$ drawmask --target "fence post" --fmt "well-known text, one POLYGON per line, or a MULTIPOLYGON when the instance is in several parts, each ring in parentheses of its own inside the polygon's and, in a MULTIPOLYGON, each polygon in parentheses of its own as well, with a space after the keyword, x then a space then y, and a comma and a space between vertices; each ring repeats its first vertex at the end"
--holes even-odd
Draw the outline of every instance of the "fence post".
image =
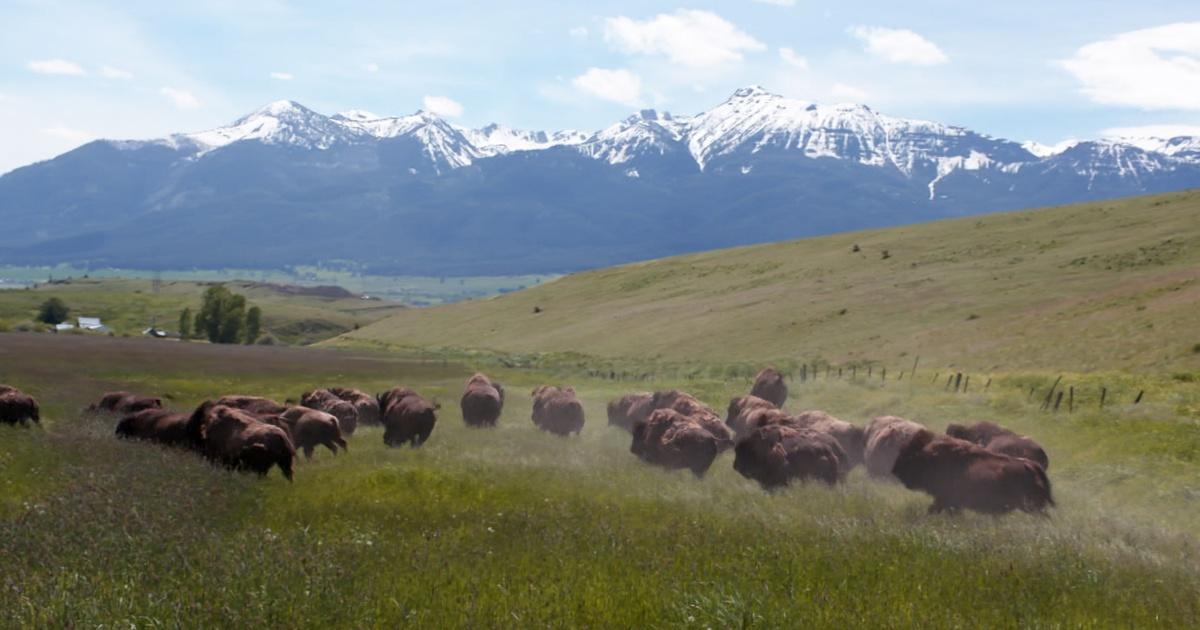
POLYGON ((915 378, 920 357, 919 355, 915 357, 913 366, 910 373, 910 378, 915 378))
POLYGON ((944 388, 944 390, 948 390, 953 383, 954 379, 954 374, 949 374, 947 382, 944 388))
POLYGON ((882 382, 886 382, 886 376, 887 372, 886 367, 882 367, 884 368, 881 368, 881 380, 882 382))
POLYGON ((800 377, 801 375, 801 382, 803 383, 807 381, 807 364, 803 364, 802 367, 800 377))
POLYGON ((1105 402, 1107 391, 1106 387, 1102 386, 1099 407, 1103 409, 1105 402))
POLYGON ((967 393, 969 386, 970 377, 967 375, 964 382, 963 387, 963 393, 967 393))
POLYGON ((960 391, 960 387, 962 382, 963 375, 961 372, 956 374, 954 386, 956 393, 960 391))
POLYGON ((1054 405, 1054 412, 1057 413, 1059 409, 1063 396, 1063 392, 1059 391, 1056 398, 1054 405))
POLYGON ((1135 406, 1136 405, 1140 403, 1142 399, 1144 394, 1144 390, 1139 390, 1139 392, 1134 402, 1135 406))
POLYGON ((940 375, 940 372, 935 372, 935 374, 931 380, 931 384, 936 383, 940 375))
POLYGON ((1060 375, 1054 382, 1051 387, 1047 394, 1042 406, 1042 410, 1047 410, 1050 406, 1053 399, 1053 395, 1056 388, 1062 379, 1062 375, 1060 375))
POLYGON ((1069 389, 1068 408, 1068 413, 1073 413, 1074 388, 1072 385, 1069 389))
POLYGON ((984 391, 987 391, 989 388, 992 380, 989 376, 985 384, 984 391))
POLYGON ((872 375, 873 370, 873 366, 870 364, 868 364, 868 377, 871 377, 872 375))

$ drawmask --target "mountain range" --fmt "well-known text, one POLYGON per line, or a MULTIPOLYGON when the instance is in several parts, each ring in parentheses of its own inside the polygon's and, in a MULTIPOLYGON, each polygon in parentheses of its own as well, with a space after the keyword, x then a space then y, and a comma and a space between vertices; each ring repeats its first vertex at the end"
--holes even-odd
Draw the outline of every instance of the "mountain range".
POLYGON ((8 229, 0 236, 0 262, 7 264, 70 264, 151 269, 214 268, 270 268, 319 263, 383 274, 488 275, 570 271, 699 250, 996 211, 1200 187, 1200 137, 1113 139, 1064 143, 1053 147, 996 138, 956 126, 888 116, 861 104, 825 105, 781 97, 758 87, 746 87, 712 109, 689 117, 646 109, 597 132, 520 130, 494 124, 476 130, 457 126, 428 112, 390 118, 355 109, 327 117, 292 101, 275 101, 221 128, 151 140, 97 140, 50 160, 16 169, 0 177, 0 215, 8 229))

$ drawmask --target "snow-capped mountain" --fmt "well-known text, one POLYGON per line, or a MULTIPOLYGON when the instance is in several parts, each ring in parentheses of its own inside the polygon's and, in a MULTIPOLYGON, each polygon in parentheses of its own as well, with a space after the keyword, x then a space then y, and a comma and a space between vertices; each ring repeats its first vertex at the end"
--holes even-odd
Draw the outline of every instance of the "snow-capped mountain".
POLYGON ((131 267, 265 267, 349 260, 381 272, 433 274, 499 274, 571 270, 702 249, 1001 210, 1200 187, 1200 137, 1114 138, 1047 145, 1007 141, 953 125, 890 116, 858 104, 821 104, 786 98, 756 86, 740 89, 712 108, 691 116, 644 110, 595 132, 518 130, 495 123, 478 129, 456 126, 427 111, 394 117, 352 109, 328 117, 292 101, 273 102, 220 128, 141 141, 94 141, 56 158, 0 175, 0 214, 7 228, 0 236, 0 263, 37 264, 68 262, 131 267))

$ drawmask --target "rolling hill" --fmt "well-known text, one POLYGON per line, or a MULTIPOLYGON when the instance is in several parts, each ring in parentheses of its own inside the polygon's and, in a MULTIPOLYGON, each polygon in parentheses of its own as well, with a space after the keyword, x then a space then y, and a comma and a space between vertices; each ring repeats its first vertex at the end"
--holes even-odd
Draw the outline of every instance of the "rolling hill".
POLYGON ((421 349, 442 352, 482 351, 501 354, 564 353, 659 362, 822 361, 834 364, 870 363, 898 369, 910 366, 918 355, 925 365, 952 365, 985 370, 1058 369, 1066 370, 1200 368, 1200 191, 1169 194, 998 214, 687 255, 575 274, 529 290, 436 308, 405 311, 328 342, 342 345, 421 349))

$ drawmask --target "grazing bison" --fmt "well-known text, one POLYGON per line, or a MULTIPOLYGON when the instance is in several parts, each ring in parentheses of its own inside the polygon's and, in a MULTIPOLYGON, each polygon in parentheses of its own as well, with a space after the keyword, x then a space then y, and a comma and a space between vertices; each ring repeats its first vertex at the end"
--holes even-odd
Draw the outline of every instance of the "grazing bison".
POLYGON ((723 451, 733 447, 734 441, 734 434, 719 417, 714 410, 700 401, 690 394, 677 390, 663 390, 655 393, 652 400, 652 405, 655 410, 662 409, 670 409, 690 418, 699 424, 715 437, 718 441, 719 450, 723 451))
POLYGON ((739 396, 732 399, 728 407, 725 423, 735 435, 739 439, 749 433, 749 429, 746 423, 749 412, 757 410, 777 410, 778 406, 769 401, 754 395, 739 396))
POLYGON ((750 393, 754 396, 769 401, 777 407, 782 408, 788 397, 788 387, 782 374, 772 366, 760 371, 756 376, 754 384, 750 393))
POLYGON ((925 428, 915 434, 902 448, 894 464, 893 473, 907 488, 924 492, 932 496, 934 500, 929 513, 967 509, 990 514, 1003 514, 1015 509, 1033 513, 1043 513, 1047 507, 1054 505, 1050 482, 1043 467, 1033 461, 992 452, 971 442, 948 436, 938 436, 925 428))
POLYGON ((18 388, 5 384, 0 384, 0 394, 16 391, 17 392, 21 392, 18 388))
POLYGON ((504 391, 502 386, 482 373, 476 373, 466 383, 465 390, 461 400, 461 408, 464 421, 468 426, 477 427, 488 427, 495 426, 500 416, 504 401, 504 391))
POLYGON ((893 466, 900 451, 914 435, 926 428, 922 425, 896 416, 883 416, 872 419, 866 431, 866 443, 863 459, 869 474, 878 478, 886 478, 892 475, 893 466))
POLYGON ((802 412, 791 417, 794 424, 798 426, 810 429, 827 434, 834 438, 844 452, 845 457, 842 461, 841 471, 843 475, 862 463, 866 446, 866 434, 864 429, 818 410, 802 412))
POLYGON ((991 451, 1017 457, 1022 457, 1038 463, 1048 471, 1049 459, 1043 448, 1032 438, 1020 435, 991 421, 981 421, 971 425, 949 424, 945 433, 950 436, 972 442, 991 451))
POLYGON ((351 388, 333 387, 328 390, 342 400, 350 404, 355 408, 358 424, 367 425, 378 425, 381 421, 381 412, 378 401, 372 396, 363 391, 351 388))
POLYGON ((348 450, 348 446, 342 436, 339 420, 332 414, 303 406, 294 406, 278 416, 265 416, 261 418, 264 422, 277 426, 286 432, 294 447, 303 451, 306 459, 311 459, 315 446, 324 445, 336 456, 339 445, 343 449, 348 450))
POLYGON ((413 447, 419 447, 428 439, 437 421, 436 411, 440 406, 431 403, 411 389, 405 388, 395 388, 387 393, 380 395, 381 408, 383 408, 382 423, 385 428, 383 440, 388 447, 396 447, 408 443, 413 447))
POLYGON ((817 431, 787 424, 774 424, 756 428, 735 446, 734 469, 745 477, 757 481, 764 489, 771 490, 788 485, 794 480, 804 481, 811 479, 823 481, 831 485, 836 484, 841 477, 840 469, 845 456, 836 440, 830 435, 817 431))
POLYGON ((212 461, 217 461, 232 469, 252 471, 265 476, 272 466, 278 466, 283 474, 290 482, 293 478, 293 464, 296 450, 286 432, 281 428, 260 421, 247 411, 223 405, 210 405, 206 404, 201 434, 201 452, 212 461))
POLYGON ((217 400, 215 404, 227 406, 242 410, 254 415, 278 415, 288 410, 286 406, 268 398, 244 395, 226 395, 217 400))
POLYGON ((608 424, 612 426, 616 426, 631 432, 635 423, 640 420, 645 420, 653 410, 653 394, 648 392, 629 394, 609 402, 607 406, 608 424))
POLYGON ((340 430, 340 435, 350 436, 356 431, 358 420, 357 408, 352 404, 342 399, 327 389, 315 389, 301 395, 300 402, 301 406, 325 412, 330 414, 337 418, 340 430))
POLYGON ((703 477, 721 450, 721 441, 695 420, 672 409, 657 409, 647 419, 638 421, 634 426, 630 451, 646 462, 669 469, 690 469, 696 477, 703 477))
POLYGON ((188 415, 161 409, 145 409, 123 417, 118 423, 115 432, 118 437, 129 439, 137 439, 151 441, 170 446, 186 447, 189 443, 187 431, 188 415))
POLYGON ((37 402, 33 397, 14 388, 10 389, 0 394, 0 424, 26 425, 30 421, 40 425, 40 410, 37 402))
POLYGON ((97 403, 89 405, 88 411, 93 412, 121 413, 129 414, 148 409, 162 409, 162 402, 160 398, 140 396, 127 391, 106 392, 97 403))
POLYGON ((562 388, 543 385, 532 391, 533 403, 532 420, 535 425, 544 431, 562 436, 580 433, 585 423, 584 409, 573 387, 562 388))

